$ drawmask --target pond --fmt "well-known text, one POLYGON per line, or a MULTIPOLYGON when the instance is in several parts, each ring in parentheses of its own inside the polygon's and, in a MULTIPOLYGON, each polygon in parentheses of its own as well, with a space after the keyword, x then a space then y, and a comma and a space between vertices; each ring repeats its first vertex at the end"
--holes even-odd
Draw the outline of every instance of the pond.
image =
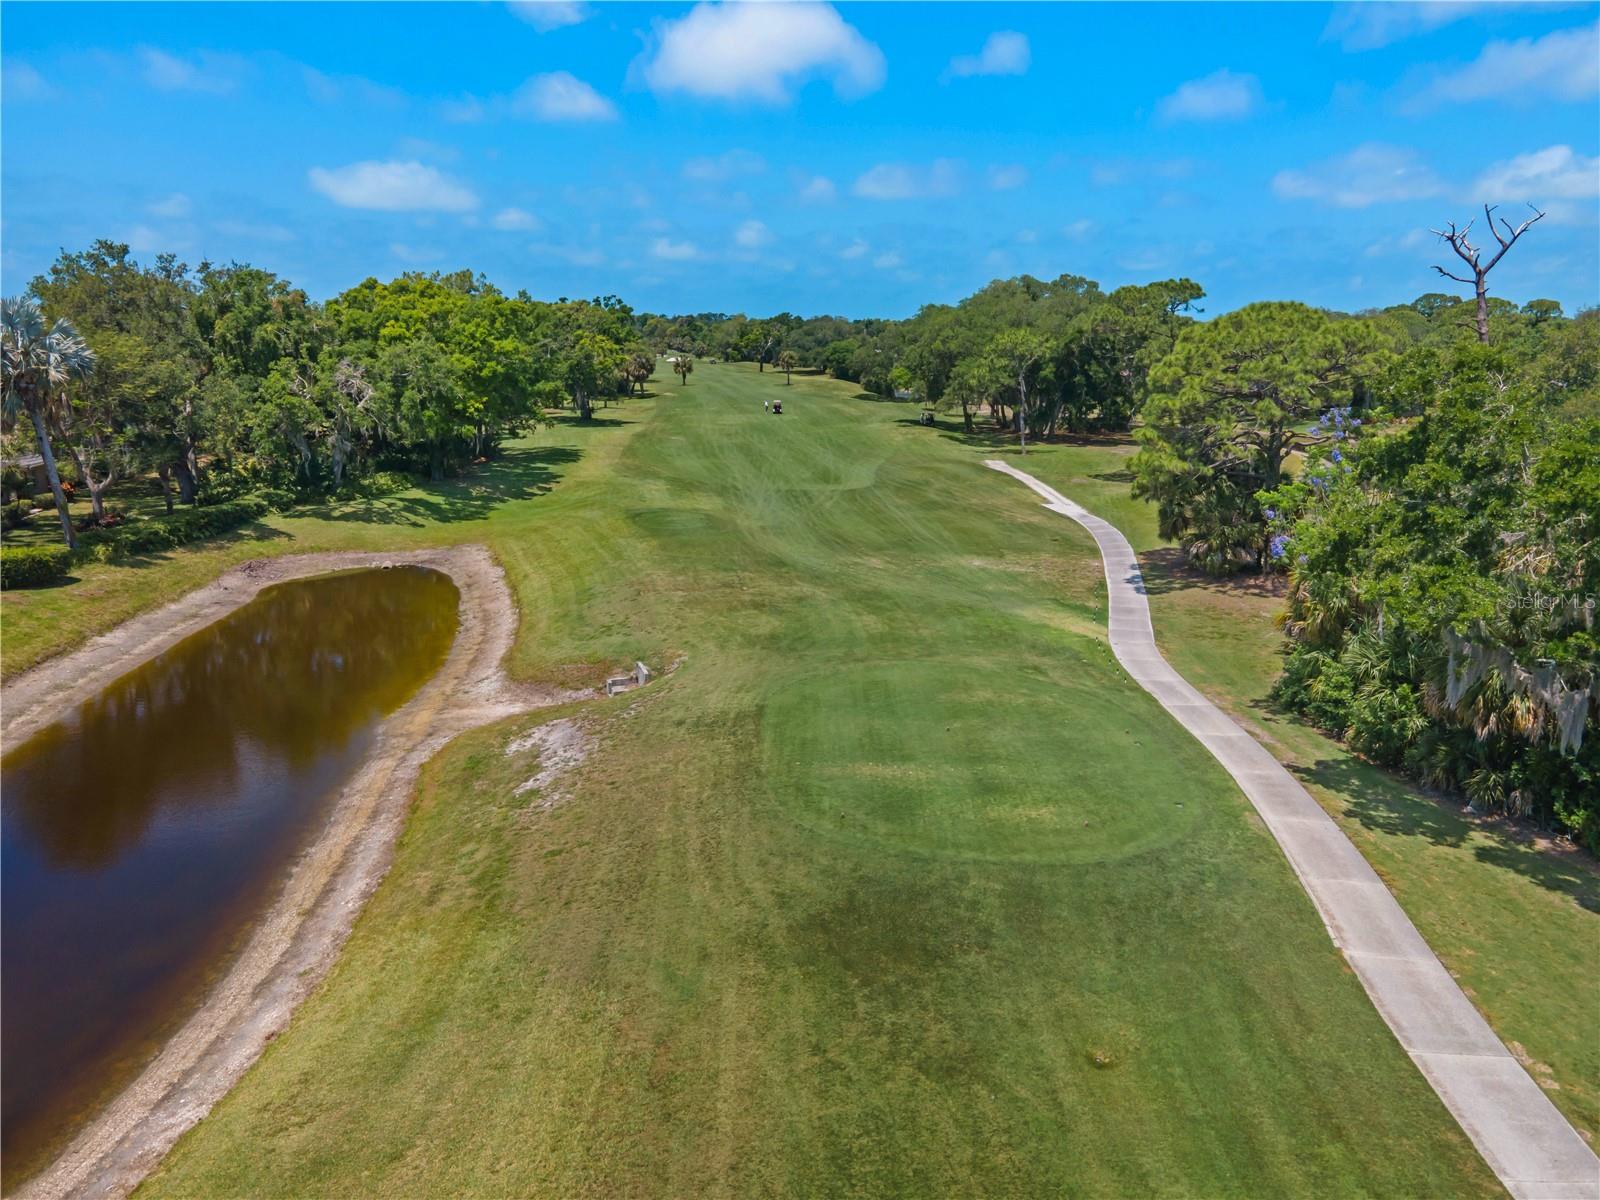
POLYGON ((274 585, 221 621, 188 637, 119 680, 0 759, 0 970, 1 1138, 6 1190, 47 1161, 94 1110, 142 1067, 217 979, 369 750, 382 719, 405 703, 445 660, 456 630, 458 591, 447 575, 418 567, 348 572, 274 585))

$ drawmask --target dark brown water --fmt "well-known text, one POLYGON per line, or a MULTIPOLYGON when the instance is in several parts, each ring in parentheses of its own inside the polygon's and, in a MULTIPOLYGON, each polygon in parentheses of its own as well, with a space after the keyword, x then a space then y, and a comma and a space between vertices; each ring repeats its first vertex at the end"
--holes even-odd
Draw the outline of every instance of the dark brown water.
POLYGON ((93 1109, 143 1065, 217 977, 363 757, 382 718, 403 704, 444 661, 456 629, 458 592, 446 575, 416 567, 346 573, 276 585, 230 616, 175 645, 0 760, 0 933, 0 1055, 0 1145, 7 1188, 43 1165, 93 1109))

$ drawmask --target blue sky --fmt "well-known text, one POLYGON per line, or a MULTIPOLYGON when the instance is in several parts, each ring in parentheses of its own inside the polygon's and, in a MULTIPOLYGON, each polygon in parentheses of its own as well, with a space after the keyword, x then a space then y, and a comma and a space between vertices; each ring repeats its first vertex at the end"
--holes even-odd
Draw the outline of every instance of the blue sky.
POLYGON ((927 301, 952 301, 1000 275, 1082 273, 1109 285, 1187 274, 1208 288, 1210 312, 1281 297, 1347 309, 1398 302, 1441 287, 1429 264, 1446 261, 1427 227, 1467 219, 1487 199, 1514 217, 1532 200, 1549 213, 1491 277, 1498 295, 1557 298, 1571 311, 1600 298, 1600 5, 1420 4, 987 4, 4 4, 1 277, 9 295, 66 249, 111 236, 149 255, 247 261, 281 273, 321 299, 372 275, 467 267, 543 298, 618 293, 639 309, 906 315, 927 301))

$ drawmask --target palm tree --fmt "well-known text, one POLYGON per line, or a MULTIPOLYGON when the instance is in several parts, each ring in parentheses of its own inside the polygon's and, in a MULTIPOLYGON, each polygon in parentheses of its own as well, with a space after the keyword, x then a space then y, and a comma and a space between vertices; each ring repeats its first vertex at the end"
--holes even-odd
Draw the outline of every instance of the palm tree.
POLYGON ((779 355, 776 362, 777 367, 785 373, 787 385, 791 384, 790 374, 799 364, 798 356, 791 350, 784 350, 779 355))
POLYGON ((631 386, 637 388, 640 395, 644 394, 646 384, 654 372, 655 362, 654 356, 646 351, 640 350, 632 353, 624 369, 631 386))
POLYGON ((693 358, 685 352, 680 351, 674 362, 674 370, 680 375, 680 384, 686 384, 688 374, 693 372, 693 358))
POLYGON ((68 379, 90 375, 96 362, 93 352, 71 324, 60 318, 47 328, 38 301, 26 296, 0 301, 0 342, 3 346, 3 415, 11 423, 24 411, 31 421, 52 490, 67 546, 75 548, 75 537, 47 427, 47 416, 53 403, 59 403, 68 379))

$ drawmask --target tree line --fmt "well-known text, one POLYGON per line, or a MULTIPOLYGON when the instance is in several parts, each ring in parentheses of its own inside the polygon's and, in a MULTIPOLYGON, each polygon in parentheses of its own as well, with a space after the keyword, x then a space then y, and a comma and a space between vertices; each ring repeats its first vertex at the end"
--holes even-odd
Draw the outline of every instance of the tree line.
POLYGON ((63 461, 92 499, 91 525, 108 520, 107 493, 120 479, 151 471, 160 479, 168 506, 201 504, 263 486, 304 495, 332 495, 374 472, 423 471, 434 479, 495 455, 501 441, 539 422, 547 409, 570 405, 580 419, 590 419, 597 401, 642 388, 656 362, 636 333, 631 309, 616 297, 549 303, 504 293, 471 272, 403 275, 384 284, 372 278, 320 305, 280 276, 245 264, 187 266, 168 254, 141 266, 124 245, 102 240, 84 252, 64 254, 30 286, 30 295, 5 302, 5 423, 11 441, 32 443, 45 459, 66 543, 77 535, 58 476, 63 461))

